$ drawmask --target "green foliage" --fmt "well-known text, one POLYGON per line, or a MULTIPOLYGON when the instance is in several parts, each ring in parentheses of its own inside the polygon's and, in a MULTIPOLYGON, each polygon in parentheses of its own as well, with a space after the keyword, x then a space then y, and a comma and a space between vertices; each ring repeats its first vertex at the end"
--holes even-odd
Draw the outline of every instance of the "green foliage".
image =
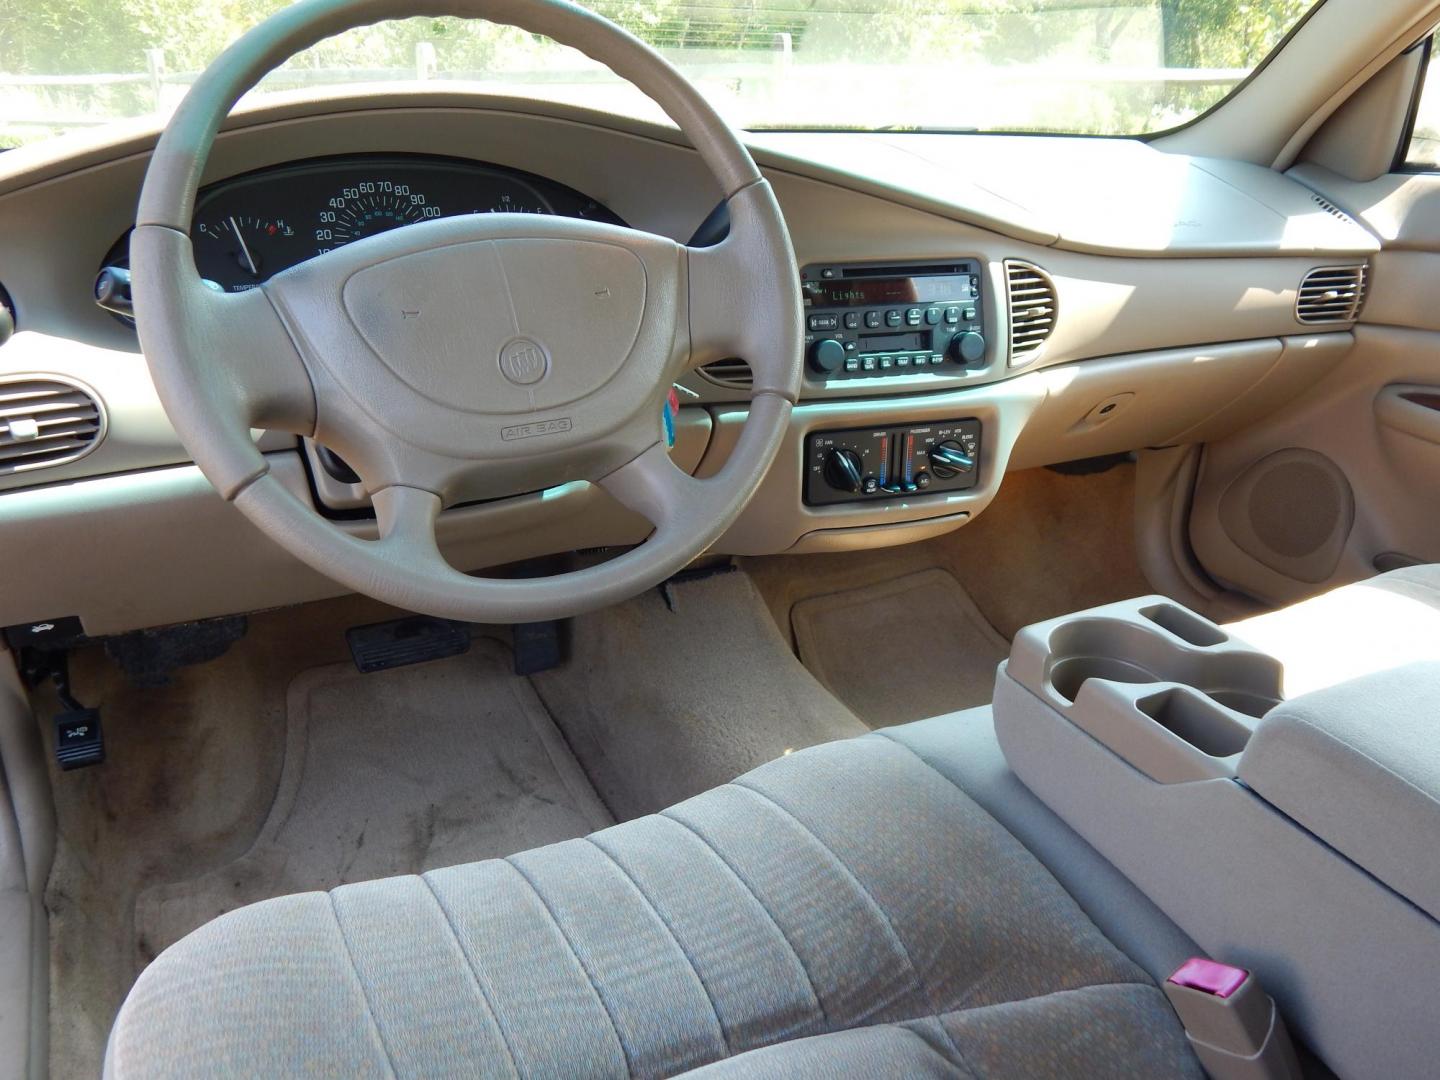
MULTIPOLYGON (((687 0, 588 0, 594 9, 670 56, 703 57, 716 64, 744 61, 761 71, 786 34, 797 65, 857 66, 860 76, 877 78, 877 94, 895 94, 896 123, 909 117, 901 85, 906 72, 932 65, 937 73, 969 63, 991 67, 1050 64, 1190 68, 1251 68, 1267 54, 1313 0, 687 0)), ((148 49, 163 49, 165 69, 173 75, 200 70, 247 28, 286 5, 286 0, 0 0, 0 74, 146 73, 148 49)), ((289 62, 292 82, 304 78, 305 69, 344 69, 357 78, 413 70, 417 43, 432 43, 440 72, 465 76, 546 73, 556 55, 551 44, 519 31, 475 20, 424 17, 384 23, 331 38, 289 62)), ((1051 130, 1122 132, 1154 128, 1191 114, 1220 99, 1225 85, 1173 83, 1061 85, 1034 106, 1035 126, 1051 130)), ((130 83, 78 90, 31 90, 29 102, 70 115, 134 115, 156 106, 148 79, 130 83)), ((770 101, 757 121, 785 123, 789 110, 784 97, 770 101)), ((725 75, 738 89, 741 75, 725 75)), ((0 96, 0 126, 6 100, 0 96)))

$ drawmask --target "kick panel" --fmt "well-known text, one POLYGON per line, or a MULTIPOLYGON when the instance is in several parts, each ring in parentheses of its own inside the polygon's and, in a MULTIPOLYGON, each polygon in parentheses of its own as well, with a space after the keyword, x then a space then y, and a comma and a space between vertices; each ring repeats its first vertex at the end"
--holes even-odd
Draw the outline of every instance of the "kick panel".
POLYGON ((893 427, 863 428, 810 433, 806 440, 804 500, 807 505, 823 505, 964 490, 977 484, 981 450, 981 425, 978 419, 969 418, 893 427))

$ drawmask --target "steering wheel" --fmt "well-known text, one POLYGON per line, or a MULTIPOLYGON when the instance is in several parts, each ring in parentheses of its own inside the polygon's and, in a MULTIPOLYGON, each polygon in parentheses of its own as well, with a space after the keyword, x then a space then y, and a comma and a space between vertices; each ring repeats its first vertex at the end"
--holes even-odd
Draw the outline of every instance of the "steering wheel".
POLYGON ((158 141, 145 179, 130 249, 139 335, 161 402, 186 448, 217 491, 291 554, 350 589, 410 610, 467 621, 528 622, 573 615, 626 599, 663 580, 704 552, 738 516, 777 454, 801 380, 801 305, 795 260, 779 205, 743 144, 694 88, 656 52, 602 17, 562 0, 423 0, 302 0, 253 28, 223 53, 194 84, 158 141), (657 102, 693 144, 724 193, 731 222, 729 237, 712 248, 691 248, 659 236, 597 222, 531 215, 481 214, 430 220, 356 241, 286 270, 246 293, 222 293, 204 284, 195 267, 189 233, 199 180, 220 124, 241 95, 291 55, 345 29, 415 15, 481 17, 547 36, 607 65, 657 102), (448 504, 534 492, 578 479, 596 483, 654 526, 648 540, 606 563, 550 577, 507 580, 464 575, 444 561, 434 535, 438 512, 448 504), (725 356, 744 357, 755 374, 748 417, 735 449, 716 476, 697 480, 672 463, 662 433, 662 406, 675 379, 701 362, 725 356), (340 531, 275 477, 252 439, 253 427, 308 435, 339 453, 361 478, 376 510, 379 538, 371 541, 340 531))

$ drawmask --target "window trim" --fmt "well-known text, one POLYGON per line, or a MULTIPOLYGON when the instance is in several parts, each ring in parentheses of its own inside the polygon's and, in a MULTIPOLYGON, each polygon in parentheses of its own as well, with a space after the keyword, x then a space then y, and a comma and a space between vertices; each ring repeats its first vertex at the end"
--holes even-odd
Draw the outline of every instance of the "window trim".
POLYGON ((1419 67, 1391 169, 1391 173, 1422 174, 1440 172, 1440 167, 1423 165, 1411 162, 1408 157, 1418 116, 1419 107, 1426 84, 1432 55, 1435 31, 1433 30, 1421 40, 1412 45, 1406 52, 1419 48, 1423 51, 1419 67))

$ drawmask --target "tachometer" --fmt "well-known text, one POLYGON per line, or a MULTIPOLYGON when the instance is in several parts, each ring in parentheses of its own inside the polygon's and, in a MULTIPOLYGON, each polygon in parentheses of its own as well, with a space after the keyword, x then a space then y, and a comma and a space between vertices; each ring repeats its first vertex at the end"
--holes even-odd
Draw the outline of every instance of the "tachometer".
POLYGON ((444 216, 441 206, 430 201, 424 193, 413 190, 409 184, 386 179, 358 181, 329 198, 326 207, 321 211, 315 235, 317 254, 362 238, 407 224, 444 216))

